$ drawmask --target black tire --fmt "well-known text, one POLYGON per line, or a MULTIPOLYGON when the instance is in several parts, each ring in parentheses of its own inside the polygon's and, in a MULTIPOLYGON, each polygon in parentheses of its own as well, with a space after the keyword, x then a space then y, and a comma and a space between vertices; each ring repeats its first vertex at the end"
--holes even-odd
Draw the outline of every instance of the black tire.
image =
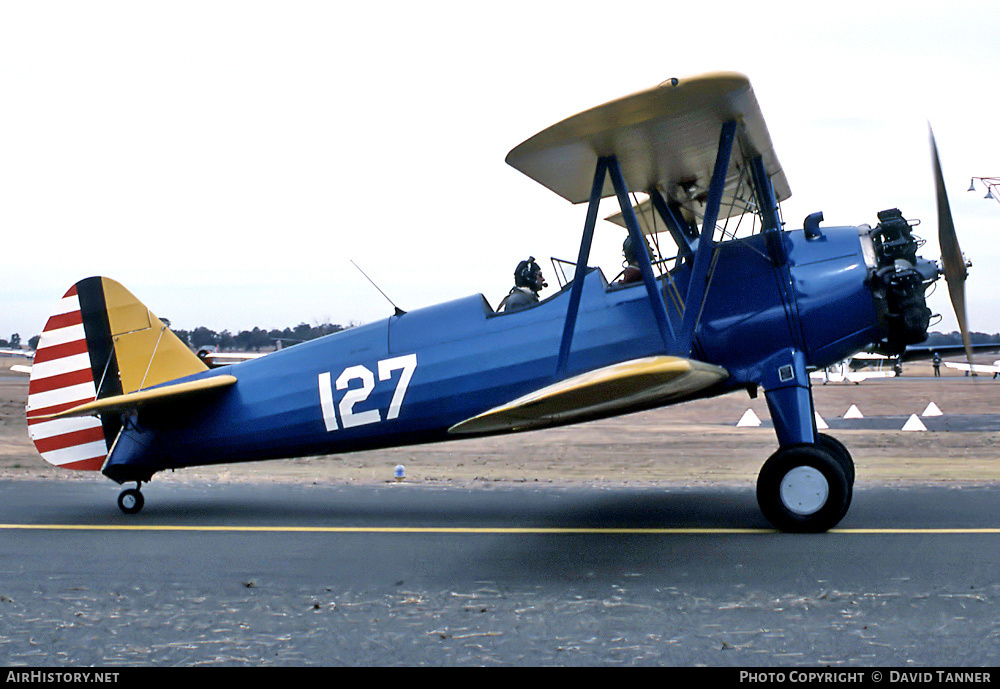
POLYGON ((852 489, 855 481, 855 467, 853 459, 850 453, 844 444, 834 437, 821 433, 817 433, 817 445, 825 449, 841 462, 850 485, 852 489))
POLYGON ((144 497, 138 488, 130 488, 122 491, 118 497, 118 506, 123 513, 130 514, 138 513, 142 508, 144 504, 144 497))
POLYGON ((786 447, 778 450, 763 465, 757 481, 757 497, 760 508, 765 517, 777 530, 800 533, 814 533, 825 532, 839 523, 848 510, 852 495, 852 488, 840 459, 822 446, 810 444, 786 447))

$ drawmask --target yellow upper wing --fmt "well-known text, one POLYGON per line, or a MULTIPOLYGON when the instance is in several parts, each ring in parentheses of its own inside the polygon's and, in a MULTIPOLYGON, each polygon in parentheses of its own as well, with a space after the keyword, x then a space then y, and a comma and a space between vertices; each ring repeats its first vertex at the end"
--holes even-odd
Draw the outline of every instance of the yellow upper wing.
MULTIPOLYGON (((734 119, 740 124, 724 191, 726 199, 740 199, 748 193, 740 187, 747 159, 761 155, 779 202, 792 195, 775 153, 760 108, 747 77, 739 73, 722 72, 668 81, 654 88, 621 98, 578 114, 549 127, 511 150, 506 159, 509 164, 574 204, 589 200, 597 158, 616 155, 629 189, 642 192, 655 187, 669 199, 680 204, 689 218, 697 217, 710 184, 723 123, 734 119)), ((747 203, 723 204, 720 219, 741 214, 747 211, 747 203)), ((606 179, 602 197, 615 194, 611 181, 606 179)))

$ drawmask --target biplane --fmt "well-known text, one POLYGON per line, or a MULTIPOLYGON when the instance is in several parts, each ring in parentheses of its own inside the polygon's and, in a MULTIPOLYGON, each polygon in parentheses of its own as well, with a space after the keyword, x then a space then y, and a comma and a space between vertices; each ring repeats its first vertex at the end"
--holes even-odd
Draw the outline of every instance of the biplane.
MULTIPOLYGON (((780 531, 824 531, 836 525, 849 509, 854 481, 853 459, 842 443, 816 430, 809 374, 872 345, 889 354, 924 339, 930 316, 924 290, 942 274, 936 262, 919 257, 910 222, 896 209, 879 212, 877 226, 823 227, 821 212, 805 218, 803 229, 785 230, 779 204, 791 195, 751 85, 741 73, 715 73, 670 81, 569 117, 511 149, 505 162, 573 204, 588 204, 573 277, 555 293, 518 312, 496 312, 481 293, 406 312, 230 366, 210 369, 122 285, 106 277, 85 278, 68 291, 41 336, 30 380, 27 413, 30 435, 44 459, 66 468, 101 472, 119 484, 136 483, 119 494, 119 508, 131 514, 143 507, 142 484, 161 471, 200 465, 339 453, 530 430, 650 409, 737 391, 765 395, 779 447, 762 465, 756 491, 762 513, 780 531), (612 218, 638 246, 651 237, 677 248, 670 261, 640 260, 641 282, 624 285, 608 281, 601 269, 590 265, 591 245, 602 198, 617 199, 620 213, 612 218)), ((945 274, 960 304, 966 267, 955 239, 935 153, 945 274)))

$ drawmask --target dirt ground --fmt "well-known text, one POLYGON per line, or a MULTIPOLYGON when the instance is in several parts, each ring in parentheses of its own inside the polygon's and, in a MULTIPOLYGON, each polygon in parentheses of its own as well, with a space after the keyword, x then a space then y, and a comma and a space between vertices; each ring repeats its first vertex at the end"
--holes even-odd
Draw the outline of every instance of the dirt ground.
MULTIPOLYGON (((765 421, 769 418, 762 394, 755 400, 742 391, 721 397, 574 426, 487 438, 342 455, 188 469, 158 474, 153 481, 269 481, 374 483, 391 482, 395 465, 404 465, 407 483, 477 485, 542 482, 573 484, 642 485, 665 484, 697 485, 718 484, 753 485, 762 463, 778 445, 771 427, 739 428, 735 425, 748 408, 765 421)), ((986 432, 870 430, 828 430, 848 446, 855 458, 858 483, 952 482, 958 484, 1000 482, 1000 433, 986 432)), ((818 413, 825 419, 841 418, 853 403, 867 417, 920 415, 931 401, 946 415, 998 415, 1000 381, 987 377, 967 378, 946 368, 941 379, 932 379, 930 364, 907 364, 903 377, 848 384, 814 385, 814 398, 818 413)), ((24 414, 28 378, 8 371, 11 359, 0 357, 0 479, 53 478, 64 480, 108 480, 94 472, 76 472, 51 466, 41 459, 28 438, 24 414)))

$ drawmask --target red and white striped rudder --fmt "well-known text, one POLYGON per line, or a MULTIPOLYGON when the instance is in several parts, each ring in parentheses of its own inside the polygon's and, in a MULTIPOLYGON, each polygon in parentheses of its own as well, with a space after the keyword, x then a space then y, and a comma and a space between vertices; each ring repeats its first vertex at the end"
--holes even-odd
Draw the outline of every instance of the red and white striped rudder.
POLYGON ((96 399, 96 390, 91 359, 88 349, 77 290, 75 285, 63 297, 56 312, 49 318, 41 335, 31 370, 26 412, 29 436, 44 459, 60 467, 83 470, 100 470, 108 453, 108 445, 100 419, 90 416, 53 419, 42 418, 96 399))

